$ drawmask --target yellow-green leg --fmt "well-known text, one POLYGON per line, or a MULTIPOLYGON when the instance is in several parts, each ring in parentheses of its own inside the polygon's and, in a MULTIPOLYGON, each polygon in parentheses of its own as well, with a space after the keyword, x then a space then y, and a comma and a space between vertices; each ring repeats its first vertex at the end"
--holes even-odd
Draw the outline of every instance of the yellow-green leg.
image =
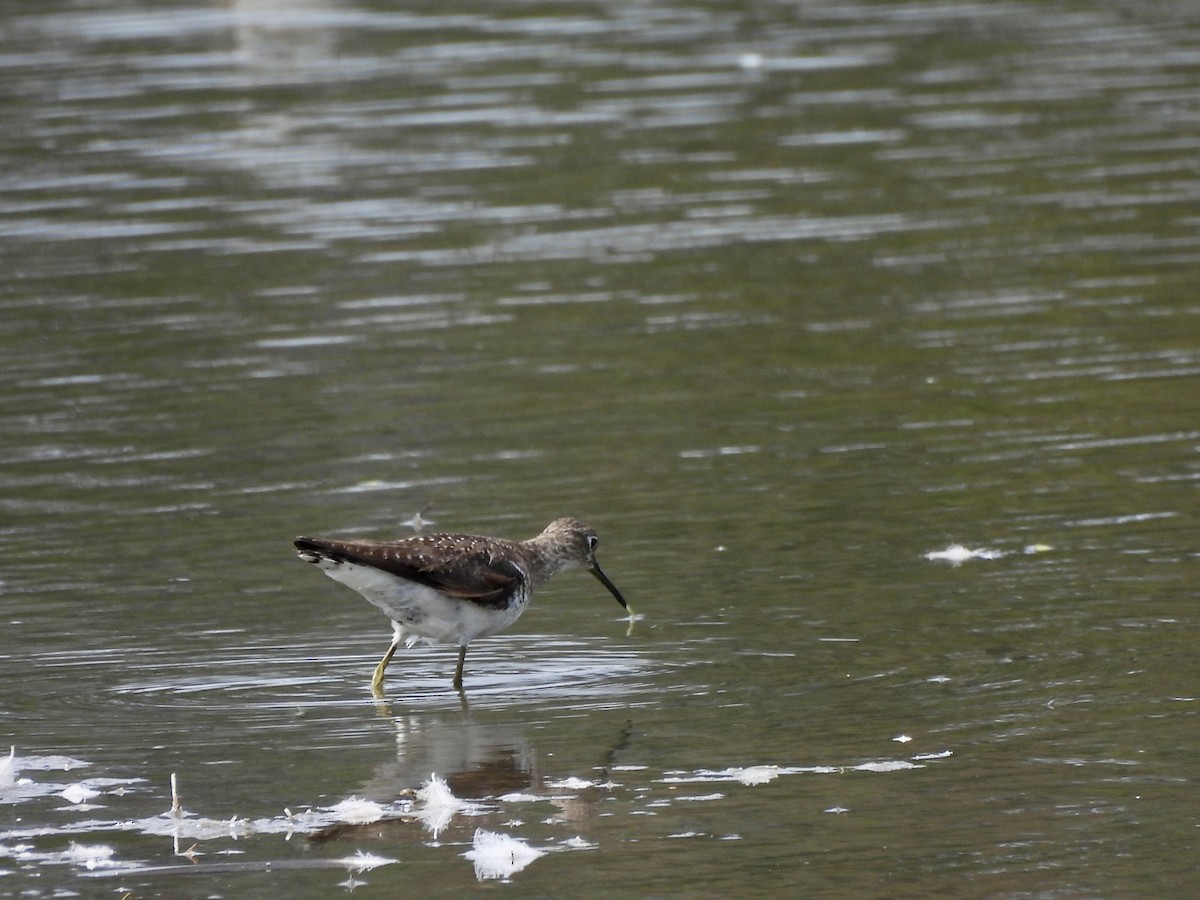
POLYGON ((460 648, 453 684, 454 688, 461 692, 463 689, 463 671, 467 647, 463 644, 460 648))
POLYGON ((393 622, 394 632, 394 637, 387 651, 374 670, 371 682, 372 694, 377 697, 383 697, 382 687, 385 669, 393 657, 403 637, 402 631, 399 625, 393 622))

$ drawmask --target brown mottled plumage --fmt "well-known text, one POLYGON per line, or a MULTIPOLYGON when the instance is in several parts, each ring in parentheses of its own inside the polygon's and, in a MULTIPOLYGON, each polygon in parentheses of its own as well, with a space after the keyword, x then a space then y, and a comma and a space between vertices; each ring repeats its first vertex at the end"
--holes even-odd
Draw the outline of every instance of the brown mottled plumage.
POLYGON ((373 674, 371 685, 379 694, 385 670, 401 640, 455 641, 461 647, 453 686, 461 690, 466 647, 475 638, 490 635, 515 622, 528 603, 534 589, 562 571, 582 566, 598 578, 624 608, 627 602, 597 564, 594 554, 598 539, 594 531, 579 520, 560 517, 536 537, 523 541, 459 534, 433 534, 384 542, 364 540, 347 541, 300 537, 294 542, 299 558, 317 565, 331 577, 353 588, 388 615, 394 626, 394 640, 373 674))

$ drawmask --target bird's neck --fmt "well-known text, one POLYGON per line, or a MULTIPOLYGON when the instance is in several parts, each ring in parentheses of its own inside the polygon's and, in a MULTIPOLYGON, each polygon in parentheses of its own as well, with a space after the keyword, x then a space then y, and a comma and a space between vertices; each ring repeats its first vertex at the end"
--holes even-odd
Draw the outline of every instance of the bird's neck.
POLYGON ((540 535, 522 543, 528 562, 528 577, 534 586, 545 582, 561 572, 571 568, 575 565, 570 558, 560 552, 557 552, 553 541, 540 535))

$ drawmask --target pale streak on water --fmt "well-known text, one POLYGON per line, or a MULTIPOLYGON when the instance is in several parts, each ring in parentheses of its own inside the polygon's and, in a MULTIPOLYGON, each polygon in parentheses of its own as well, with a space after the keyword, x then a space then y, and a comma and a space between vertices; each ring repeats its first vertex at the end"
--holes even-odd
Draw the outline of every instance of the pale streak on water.
POLYGON ((1200 205, 1200 15, 1192 4, 874 2, 401 6, 316 0, 152 4, 96 1, 10 4, 0 12, 0 253, 3 326, 0 336, 0 749, 0 883, 3 897, 132 890, 136 897, 395 895, 419 878, 426 894, 461 894, 481 879, 508 878, 532 893, 650 896, 1183 896, 1196 892, 1197 551, 1200 205), (393 662, 384 704, 365 691, 389 629, 368 605, 289 556, 297 532, 396 535, 432 500, 431 527, 529 536, 558 514, 582 515, 600 530, 602 563, 642 616, 631 630, 590 578, 562 576, 513 629, 470 649, 465 709, 449 686, 454 651, 416 647, 393 662), (507 834, 545 855, 498 868, 475 830, 507 834), (415 793, 436 771, 468 806, 436 809, 415 793), (172 772, 187 816, 170 816, 172 772))

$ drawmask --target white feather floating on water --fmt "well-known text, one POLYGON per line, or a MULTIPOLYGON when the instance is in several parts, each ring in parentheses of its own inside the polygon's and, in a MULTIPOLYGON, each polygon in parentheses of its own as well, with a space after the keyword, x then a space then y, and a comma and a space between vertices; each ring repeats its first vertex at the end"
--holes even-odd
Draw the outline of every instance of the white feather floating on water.
POLYGON ((454 796, 446 782, 435 773, 431 773, 430 777, 416 793, 416 797, 422 805, 417 811, 418 816, 427 829, 431 831, 435 840, 449 823, 455 814, 468 808, 469 804, 454 796))
POLYGON ((473 862, 477 879, 481 881, 505 879, 522 870, 535 860, 544 855, 545 851, 532 847, 524 841, 504 834, 477 829, 474 836, 472 849, 461 854, 473 862))
POLYGON ((0 787, 8 786, 14 784, 17 771, 15 763, 15 745, 10 748, 10 754, 4 760, 0 761, 0 787))
POLYGON ((381 866, 398 862, 398 860, 360 851, 354 855, 335 861, 353 872, 358 873, 368 871, 381 866))
POLYGON ((465 806, 464 801, 454 796, 446 781, 435 773, 431 773, 430 777, 416 792, 417 799, 425 805, 449 808, 457 810, 465 806))

